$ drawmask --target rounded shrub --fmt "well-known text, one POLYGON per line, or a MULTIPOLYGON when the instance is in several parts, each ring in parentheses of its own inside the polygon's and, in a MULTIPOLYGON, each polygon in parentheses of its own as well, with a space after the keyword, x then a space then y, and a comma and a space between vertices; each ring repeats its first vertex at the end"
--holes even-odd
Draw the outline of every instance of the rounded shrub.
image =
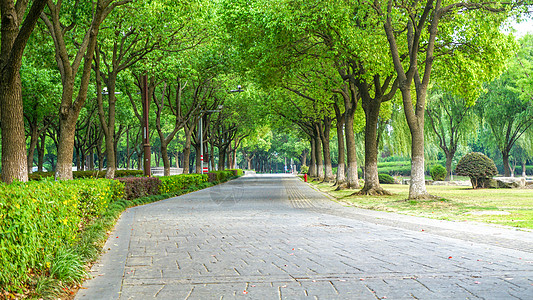
POLYGON ((439 164, 435 164, 430 170, 430 174, 433 180, 436 181, 443 181, 445 178, 447 173, 445 167, 439 164))
POLYGON ((381 184, 394 184, 395 182, 393 177, 388 174, 378 174, 379 182, 381 184))
POLYGON ((462 157, 458 163, 455 171, 457 175, 466 176, 470 177, 473 188, 485 188, 489 186, 489 182, 491 178, 497 174, 497 169, 494 163, 494 161, 482 153, 476 152, 471 152, 462 157))

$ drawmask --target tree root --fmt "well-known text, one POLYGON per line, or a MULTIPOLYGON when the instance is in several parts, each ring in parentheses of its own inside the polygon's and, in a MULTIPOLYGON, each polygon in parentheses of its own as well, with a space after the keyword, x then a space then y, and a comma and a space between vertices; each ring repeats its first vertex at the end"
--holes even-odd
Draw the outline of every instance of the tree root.
POLYGON ((366 188, 364 188, 352 194, 352 195, 367 196, 388 196, 393 195, 392 193, 380 187, 379 188, 373 187, 365 189, 366 188))

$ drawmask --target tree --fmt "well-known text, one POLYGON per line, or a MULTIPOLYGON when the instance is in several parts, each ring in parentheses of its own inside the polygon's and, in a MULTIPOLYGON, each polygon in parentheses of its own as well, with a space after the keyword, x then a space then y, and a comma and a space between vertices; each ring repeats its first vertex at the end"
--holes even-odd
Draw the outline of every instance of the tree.
POLYGON ((15 180, 28 181, 28 174, 23 113, 23 104, 20 73, 23 53, 29 38, 46 4, 47 0, 34 0, 28 10, 29 1, 0 0, 0 6, 0 38, 1 42, 0 51, 0 117, 1 121, 0 126, 2 134, 2 152, 1 163, 2 167, 1 176, 3 181, 9 183, 15 180))
POLYGON ((453 170, 452 165, 453 159, 458 148, 460 142, 465 143, 469 133, 474 133, 477 129, 477 120, 474 113, 472 102, 464 97, 458 96, 436 87, 429 91, 429 100, 426 109, 426 115, 428 118, 431 132, 436 136, 439 146, 444 153, 446 160, 445 164, 446 170, 445 180, 449 182, 453 170))
POLYGON ((46 25, 55 45, 55 56, 61 76, 63 87, 59 112, 60 130, 57 164, 55 175, 56 179, 72 179, 72 165, 75 129, 79 114, 86 100, 94 54, 96 47, 99 30, 102 23, 115 7, 126 4, 133 0, 99 0, 93 5, 78 1, 65 3, 61 0, 56 3, 52 1, 47 1, 48 10, 40 16, 46 25), (75 42, 77 49, 73 58, 71 55, 73 46, 66 43, 72 36, 82 36, 83 38, 75 42), (77 95, 73 101, 77 74, 83 61, 77 95), (91 19, 90 24, 84 23, 86 18, 91 19))
MULTIPOLYGON (((501 52, 496 51, 501 48, 497 38, 506 41, 499 32, 499 26, 505 19, 505 3, 501 2, 460 2, 444 3, 440 0, 427 0, 422 2, 412 1, 405 3, 399 3, 392 1, 376 2, 372 5, 378 15, 384 19, 384 30, 388 40, 390 53, 397 76, 403 102, 404 111, 411 134, 411 175, 409 199, 430 198, 425 186, 424 143, 424 122, 427 91, 434 64, 438 65, 441 60, 449 59, 448 63, 440 63, 444 66, 451 64, 458 66, 465 66, 471 62, 479 62, 481 57, 486 55, 497 63, 490 65, 484 59, 484 64, 473 64, 479 69, 469 69, 466 75, 486 73, 490 76, 498 71, 498 63, 501 59, 501 52), (487 39, 473 33, 480 30, 484 31, 487 39), (414 99, 412 91, 413 83, 415 88, 414 99), (456 53, 464 53, 461 57, 456 53)), ((438 67, 441 77, 445 74, 459 82, 467 81, 474 86, 482 83, 470 79, 455 70, 438 67)))
POLYGON ((508 177, 512 175, 509 161, 511 152, 516 143, 525 132, 533 126, 533 101, 521 101, 520 94, 516 92, 516 82, 513 77, 513 73, 507 72, 499 78, 491 83, 488 87, 488 93, 481 97, 479 107, 480 113, 486 123, 492 132, 492 137, 502 156, 504 169, 504 176, 508 177))

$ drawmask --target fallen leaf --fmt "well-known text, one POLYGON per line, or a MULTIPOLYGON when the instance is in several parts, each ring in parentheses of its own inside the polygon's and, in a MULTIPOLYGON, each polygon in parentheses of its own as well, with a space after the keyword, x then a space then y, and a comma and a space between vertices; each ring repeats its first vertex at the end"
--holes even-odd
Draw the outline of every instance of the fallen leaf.
POLYGON ((366 279, 362 278, 359 278, 360 281, 364 281, 366 279))
POLYGON ((476 284, 480 284, 482 282, 477 281, 473 282, 476 284))
POLYGON ((452 256, 449 256, 448 259, 452 259, 452 256))
POLYGON ((248 294, 248 291, 244 290, 243 293, 244 294, 248 294))

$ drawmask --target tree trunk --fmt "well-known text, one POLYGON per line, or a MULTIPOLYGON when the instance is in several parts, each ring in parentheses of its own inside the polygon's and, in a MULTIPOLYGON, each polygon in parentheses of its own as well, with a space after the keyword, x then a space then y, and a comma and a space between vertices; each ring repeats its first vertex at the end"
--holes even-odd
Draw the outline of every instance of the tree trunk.
POLYGON ((347 188, 355 189, 360 187, 358 178, 356 149, 355 136, 353 126, 355 110, 354 112, 346 115, 346 122, 345 131, 347 158, 347 188))
POLYGON ((418 121, 423 123, 411 129, 412 141, 411 154, 412 152, 411 169, 411 176, 409 194, 409 199, 422 199, 431 197, 426 189, 425 182, 425 174, 424 151, 424 141, 423 120, 418 121))
POLYGON ((34 125, 30 125, 30 131, 31 129, 30 136, 30 144, 28 149, 27 162, 27 169, 29 174, 33 173, 34 153, 36 148, 39 141, 39 131, 37 127, 39 125, 35 124, 34 125))
POLYGON ((24 49, 37 21, 47 2, 46 0, 34 0, 27 14, 25 4, 20 5, 18 0, 15 6, 15 1, 1 1, 0 6, 1 19, 0 32, 0 102, 1 154, 1 177, 4 182, 10 183, 16 180, 24 182, 28 181, 28 160, 26 150, 25 130, 24 125, 22 92, 20 70, 24 49))
POLYGON ((336 116, 336 126, 338 145, 338 163, 336 179, 335 185, 341 188, 346 185, 346 179, 345 158, 346 152, 345 154, 344 131, 344 114, 340 114, 340 109, 336 103, 334 105, 336 116))
POLYGON ((509 151, 502 151, 501 153, 502 155, 504 171, 504 177, 511 177, 511 170, 509 160, 509 151))
POLYGON ((377 166, 378 156, 378 121, 381 103, 381 99, 376 98, 372 99, 367 95, 363 101, 363 106, 365 113, 366 120, 365 129, 365 158, 364 177, 365 181, 363 189, 356 194, 362 195, 390 195, 391 193, 385 190, 380 186, 377 166))
POLYGON ((197 174, 202 173, 201 161, 201 157, 200 150, 201 152, 200 146, 199 144, 194 144, 195 152, 195 171, 197 174))
POLYGON ((45 147, 46 134, 42 134, 40 138, 40 146, 39 144, 37 148, 38 156, 38 172, 43 172, 44 159, 45 147))
POLYGON ((164 168, 164 176, 170 176, 170 158, 169 158, 167 145, 163 145, 163 142, 161 145, 161 152, 164 168))
POLYGON ((316 177, 321 181, 323 181, 325 176, 324 175, 324 163, 322 153, 322 145, 320 135, 318 131, 318 129, 315 130, 317 130, 315 140, 315 154, 316 158, 315 158, 317 169, 317 175, 316 177))
MULTIPOLYGON (((72 166, 73 162, 75 127, 78 114, 74 113, 69 113, 68 115, 64 115, 60 120, 60 128, 61 128, 59 136, 58 151, 56 168, 55 177, 57 179, 65 180, 73 179, 72 166)), ((100 158, 100 166, 103 167, 103 162, 100 158)))
POLYGON ((450 151, 449 150, 446 154, 446 160, 445 164, 446 170, 446 174, 445 181, 450 181, 452 177, 452 171, 453 173, 452 166, 453 158, 455 153, 453 153, 450 151))
POLYGON ((316 158, 316 141, 315 143, 316 137, 312 136, 310 137, 311 151, 311 160, 309 168, 309 176, 312 177, 318 177, 317 167, 316 158))
POLYGON ((302 166, 307 166, 307 158, 308 152, 306 148, 305 150, 303 150, 301 157, 302 158, 301 161, 302 166))
POLYGON ((329 142, 330 140, 331 123, 331 119, 325 116, 323 126, 319 123, 318 127, 322 144, 324 159, 325 170, 324 171, 324 182, 332 182, 336 179, 333 174, 329 142))

